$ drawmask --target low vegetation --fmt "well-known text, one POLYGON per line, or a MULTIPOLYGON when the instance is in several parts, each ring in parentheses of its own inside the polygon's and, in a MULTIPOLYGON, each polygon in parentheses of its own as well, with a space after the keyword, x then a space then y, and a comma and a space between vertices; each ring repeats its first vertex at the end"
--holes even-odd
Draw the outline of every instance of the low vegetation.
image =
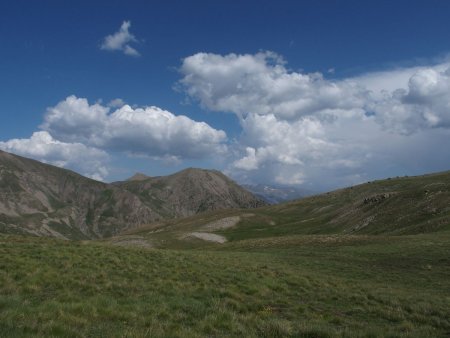
POLYGON ((0 242, 0 335, 7 337, 48 336, 168 337, 241 336, 252 337, 358 337, 362 336, 379 337, 446 337, 450 332, 450 233, 444 232, 439 234, 396 237, 350 236, 301 236, 270 238, 233 242, 195 250, 167 250, 120 246, 95 242, 73 242, 51 239, 1 235, 0 242))

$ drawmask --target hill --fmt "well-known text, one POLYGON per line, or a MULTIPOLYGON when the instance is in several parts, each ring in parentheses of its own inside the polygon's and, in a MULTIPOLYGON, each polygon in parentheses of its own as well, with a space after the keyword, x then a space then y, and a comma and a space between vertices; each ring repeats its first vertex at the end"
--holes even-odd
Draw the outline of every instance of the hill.
POLYGON ((261 201, 219 172, 196 169, 191 169, 166 177, 150 178, 110 184, 95 181, 70 171, 36 161, 0 151, 0 232, 13 233, 21 233, 75 239, 103 238, 140 225, 164 219, 196 214, 203 211, 237 207, 244 208, 264 205, 261 201))
POLYGON ((250 210, 231 210, 212 212, 201 215, 141 227, 125 234, 143 236, 156 246, 163 247, 184 247, 194 245, 203 245, 211 242, 215 239, 219 241, 233 241, 282 236, 305 235, 350 235, 359 234, 382 235, 406 235, 436 232, 450 230, 450 172, 443 172, 429 175, 393 178, 371 182, 319 195, 308 197, 292 202, 250 210))

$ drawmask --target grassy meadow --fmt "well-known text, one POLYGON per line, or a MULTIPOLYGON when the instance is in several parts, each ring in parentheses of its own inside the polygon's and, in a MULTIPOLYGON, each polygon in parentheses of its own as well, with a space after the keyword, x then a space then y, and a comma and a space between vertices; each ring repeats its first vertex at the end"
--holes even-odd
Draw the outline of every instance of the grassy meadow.
POLYGON ((200 247, 190 250, 154 249, 116 246, 106 242, 76 242, 9 235, 0 235, 0 336, 5 337, 226 337, 442 337, 450 335, 450 233, 395 237, 371 236, 293 236, 247 240, 200 247))

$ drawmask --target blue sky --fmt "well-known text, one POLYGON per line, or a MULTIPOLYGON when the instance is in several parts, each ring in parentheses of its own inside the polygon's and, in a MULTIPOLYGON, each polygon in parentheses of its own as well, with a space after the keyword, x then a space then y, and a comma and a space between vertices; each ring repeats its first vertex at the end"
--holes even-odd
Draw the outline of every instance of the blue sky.
POLYGON ((439 1, 95 1, 1 1, 0 6, 0 95, 1 101, 0 148, 12 152, 72 169, 89 176, 108 181, 123 179, 137 171, 153 175, 167 174, 189 166, 220 169, 240 182, 295 185, 321 190, 357 183, 376 178, 450 169, 450 153, 442 145, 448 142, 450 121, 449 62, 450 2, 439 1))

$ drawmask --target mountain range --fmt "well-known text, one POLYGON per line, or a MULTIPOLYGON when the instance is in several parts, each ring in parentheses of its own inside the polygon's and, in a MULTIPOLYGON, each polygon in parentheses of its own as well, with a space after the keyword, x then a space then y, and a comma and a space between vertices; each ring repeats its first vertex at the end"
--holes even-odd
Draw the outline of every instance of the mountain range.
MULTIPOLYGON (((446 172, 412 177, 400 177, 371 182, 297 200, 269 206, 267 202, 237 184, 219 171, 190 168, 168 176, 150 177, 139 173, 127 180, 109 184, 89 179, 71 171, 0 151, 0 232, 29 234, 72 239, 96 239, 114 236, 150 225, 152 229, 160 227, 162 235, 169 229, 165 240, 175 237, 177 242, 184 232, 183 228, 188 223, 192 231, 202 232, 204 224, 218 221, 219 227, 205 232, 226 231, 230 238, 253 238, 270 235, 307 234, 333 233, 338 234, 362 233, 373 234, 413 234, 447 229, 450 223, 450 172, 446 172), (180 229, 173 233, 171 229, 180 229)), ((288 196, 288 192, 260 185, 259 190, 277 196, 288 196)))
POLYGON ((139 174, 127 181, 108 184, 90 179, 71 171, 5 152, 0 151, 0 232, 21 233, 72 239, 91 239, 107 237, 128 229, 134 228, 147 223, 179 217, 193 215, 200 212, 228 208, 250 208, 262 206, 266 203, 238 185, 219 171, 190 168, 166 177, 147 177, 139 174))

